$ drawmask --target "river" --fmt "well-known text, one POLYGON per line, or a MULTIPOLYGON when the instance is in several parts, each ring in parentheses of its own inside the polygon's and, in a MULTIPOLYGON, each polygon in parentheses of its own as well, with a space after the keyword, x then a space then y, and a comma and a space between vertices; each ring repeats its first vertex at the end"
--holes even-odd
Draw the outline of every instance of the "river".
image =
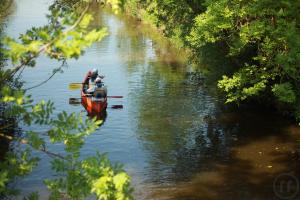
MULTIPOLYGON (((95 4, 91 10, 95 19, 92 25, 96 27, 108 27, 109 35, 100 42, 92 45, 80 59, 68 61, 63 73, 56 74, 50 81, 30 91, 36 101, 44 99, 54 101, 57 112, 64 110, 68 112, 87 113, 81 105, 70 105, 67 99, 80 96, 79 90, 69 90, 68 85, 73 82, 81 82, 89 69, 96 67, 104 75, 109 95, 123 95, 124 99, 109 99, 109 105, 122 104, 124 109, 108 109, 104 123, 95 133, 88 137, 81 156, 93 155, 96 151, 105 152, 113 162, 121 162, 132 178, 132 185, 135 189, 134 194, 135 199, 166 199, 170 200, 215 199, 272 199, 286 197, 286 195, 299 195, 296 184, 300 177, 299 167, 300 161, 300 128, 291 122, 266 109, 242 108, 239 111, 222 106, 222 101, 216 91, 215 82, 208 84, 204 77, 194 72, 199 66, 191 65, 185 53, 173 47, 163 38, 149 27, 127 17, 117 16, 95 4), (292 189, 283 193, 276 185, 282 176, 289 176, 283 181, 295 181, 292 189)), ((30 27, 43 25, 47 23, 45 15, 51 2, 47 0, 16 0, 13 11, 5 22, 5 34, 16 37, 30 27)), ((32 174, 17 181, 15 185, 22 188, 22 194, 27 194, 33 191, 38 191, 44 199, 48 193, 42 182, 43 178, 51 177, 49 158, 45 155, 32 174)), ((21 78, 25 81, 25 87, 33 86, 48 78, 54 69, 61 64, 40 56, 36 68, 26 68, 21 78)), ((22 128, 43 131, 45 127, 34 126, 22 128)), ((49 149, 59 153, 63 149, 58 145, 49 149)))

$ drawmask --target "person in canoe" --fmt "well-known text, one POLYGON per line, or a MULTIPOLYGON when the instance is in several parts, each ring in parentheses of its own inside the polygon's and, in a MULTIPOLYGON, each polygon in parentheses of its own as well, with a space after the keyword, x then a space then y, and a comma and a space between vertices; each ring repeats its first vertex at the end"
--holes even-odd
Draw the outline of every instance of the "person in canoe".
POLYGON ((105 76, 101 76, 98 74, 98 70, 95 68, 94 68, 88 72, 85 78, 84 83, 85 84, 89 85, 91 84, 95 84, 95 80, 99 77, 101 79, 105 78, 103 77, 105 76))
POLYGON ((84 81, 84 93, 93 95, 94 97, 101 98, 106 97, 106 88, 103 87, 104 85, 102 81, 102 79, 105 77, 98 74, 98 70, 94 68, 95 69, 90 70, 87 74, 84 81))

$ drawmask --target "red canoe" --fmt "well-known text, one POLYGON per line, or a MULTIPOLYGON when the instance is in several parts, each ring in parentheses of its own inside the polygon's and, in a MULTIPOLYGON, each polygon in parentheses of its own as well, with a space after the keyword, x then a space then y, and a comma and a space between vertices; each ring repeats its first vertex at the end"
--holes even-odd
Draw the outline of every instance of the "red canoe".
POLYGON ((100 113, 106 110, 107 106, 107 102, 106 89, 104 86, 100 90, 104 91, 105 92, 105 96, 100 98, 90 94, 86 94, 85 91, 85 87, 87 87, 89 82, 89 75, 88 73, 83 82, 81 90, 81 102, 82 104, 90 115, 100 113))
POLYGON ((107 98, 98 99, 90 96, 87 96, 82 90, 81 95, 82 99, 81 100, 83 105, 89 114, 98 113, 102 112, 103 111, 107 108, 107 98))

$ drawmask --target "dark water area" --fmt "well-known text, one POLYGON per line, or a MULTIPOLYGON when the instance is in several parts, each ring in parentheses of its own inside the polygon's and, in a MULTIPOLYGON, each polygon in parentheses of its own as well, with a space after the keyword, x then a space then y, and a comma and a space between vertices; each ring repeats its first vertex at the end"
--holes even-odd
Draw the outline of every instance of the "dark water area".
MULTIPOLYGON (((150 28, 124 16, 117 16, 95 4, 91 10, 95 19, 92 27, 107 27, 110 34, 100 42, 95 44, 78 60, 68 61, 68 66, 63 68, 65 72, 56 75, 47 83, 30 91, 36 102, 43 99, 54 101, 57 113, 63 110, 86 114, 85 109, 80 105, 75 106, 68 103, 69 98, 79 97, 81 91, 68 89, 69 83, 82 81, 89 68, 97 67, 101 74, 105 75, 105 83, 108 88, 108 95, 123 95, 124 99, 109 99, 109 105, 122 104, 124 109, 108 109, 104 124, 93 134, 88 137, 81 156, 93 155, 96 151, 105 152, 112 161, 123 163, 126 170, 131 176, 135 199, 168 199, 172 200, 213 199, 279 199, 295 193, 299 198, 296 183, 300 181, 300 128, 295 124, 269 110, 259 109, 229 109, 223 106, 223 101, 216 92, 216 84, 213 77, 206 77, 195 72, 200 68, 227 64, 220 57, 207 53, 212 58, 204 57, 203 66, 191 65, 185 53, 173 47, 162 37, 150 28), (294 181, 290 190, 282 191, 277 187, 285 174, 284 181, 294 181)), ((51 2, 47 0, 39 0, 34 2, 27 0, 16 0, 14 11, 7 19, 5 33, 14 37, 31 27, 45 24, 47 9, 51 2)), ((39 165, 31 175, 17 181, 16 187, 22 188, 24 195, 38 190, 44 199, 48 194, 42 180, 52 176, 48 157, 44 156, 39 165)), ((22 78, 25 82, 25 88, 33 86, 48 78, 52 71, 61 64, 41 56, 36 68, 27 68, 24 72, 22 78)), ((35 127, 21 127, 25 130, 32 129, 42 132, 46 127, 33 126, 35 127)), ((64 147, 55 144, 50 150, 60 153, 64 147)))

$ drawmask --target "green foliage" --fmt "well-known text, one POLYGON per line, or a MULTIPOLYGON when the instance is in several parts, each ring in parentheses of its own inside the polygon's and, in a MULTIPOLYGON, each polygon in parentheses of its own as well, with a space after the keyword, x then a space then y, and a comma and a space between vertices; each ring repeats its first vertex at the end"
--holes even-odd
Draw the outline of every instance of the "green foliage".
POLYGON ((12 0, 2 0, 0 6, 0 19, 7 15, 11 6, 13 2, 12 0))
POLYGON ((11 189, 6 187, 9 182, 17 177, 23 176, 26 175, 31 172, 33 168, 37 165, 39 159, 36 157, 32 157, 30 148, 25 148, 27 149, 20 151, 22 152, 8 152, 6 155, 5 160, 0 163, 1 172, 0 175, 1 179, 0 180, 0 194, 5 194, 10 195, 16 193, 11 189))
POLYGON ((237 72, 231 77, 224 75, 222 81, 221 79, 218 83, 218 87, 225 91, 227 95, 227 98, 226 103, 229 103, 234 102, 238 103, 248 98, 258 96, 265 90, 269 79, 272 79, 272 75, 267 73, 264 69, 260 70, 258 66, 252 65, 253 66, 246 65, 246 67, 241 69, 237 72), (259 76, 257 78, 257 76, 259 72, 259 76))
POLYGON ((88 183, 91 185, 92 191, 96 193, 99 198, 108 199, 119 199, 117 200, 126 199, 130 199, 129 193, 130 195, 131 191, 129 187, 129 176, 122 170, 120 166, 116 166, 113 168, 110 163, 108 159, 103 155, 97 154, 97 157, 92 157, 87 159, 81 163, 82 167, 85 171, 84 176, 88 179, 88 183), (111 170, 115 168, 115 171, 111 170))
POLYGON ((289 83, 284 83, 282 84, 275 84, 272 89, 272 91, 274 94, 279 100, 280 101, 286 103, 295 103, 296 99, 296 96, 291 84, 289 83))
MULTIPOLYGON (((299 1, 285 0, 274 1, 270 0, 209 0, 181 1, 165 0, 145 1, 139 0, 137 7, 142 11, 147 11, 148 15, 155 16, 155 25, 162 28, 165 34, 180 46, 184 45, 192 49, 196 56, 200 54, 202 47, 208 44, 216 44, 223 47, 226 54, 235 60, 239 60, 238 65, 232 74, 224 75, 222 80, 218 83, 219 88, 224 91, 227 97, 227 103, 239 103, 248 99, 257 99, 264 100, 266 104, 277 101, 280 105, 285 104, 289 104, 287 108, 293 107, 293 110, 298 110, 300 106, 300 89, 299 85, 300 75, 300 18, 299 13, 300 5, 299 1)), ((126 3, 130 9, 133 4, 133 0, 128 0, 126 3)), ((296 111, 293 115, 298 115, 296 111)))
POLYGON ((193 24, 193 20, 197 12, 202 11, 205 7, 201 5, 205 0, 180 1, 172 0, 156 0, 152 1, 134 0, 126 0, 125 4, 125 8, 126 12, 139 18, 148 23, 152 24, 160 29, 167 36, 179 47, 183 47, 187 42, 185 36, 189 33, 191 28, 193 24))
MULTIPOLYGON (((86 4, 74 4, 70 7, 57 1, 49 8, 51 13, 47 16, 49 24, 42 27, 32 28, 20 36, 19 40, 8 37, 4 37, 1 41, 4 45, 1 51, 5 59, 14 65, 9 69, 0 67, 0 99, 1 105, 5 105, 4 118, 15 118, 26 126, 41 125, 49 128, 43 134, 33 130, 29 131, 24 131, 20 137, 15 136, 0 132, 0 137, 13 142, 20 143, 12 150, 7 152, 5 157, 0 163, 0 197, 16 195, 16 191, 8 186, 15 178, 29 174, 38 163, 39 157, 33 156, 32 152, 39 151, 51 157, 52 168, 57 174, 56 178, 43 181, 51 193, 50 199, 83 199, 93 194, 99 199, 116 199, 120 200, 131 199, 130 179, 120 166, 111 164, 105 155, 98 153, 85 159, 80 156, 80 151, 85 142, 85 138, 94 132, 103 121, 91 120, 81 114, 61 112, 54 117, 54 105, 51 101, 34 103, 31 97, 20 87, 16 87, 12 84, 7 84, 25 67, 34 67, 36 58, 43 53, 50 58, 63 61, 70 58, 78 58, 94 41, 99 41, 108 34, 106 28, 90 30, 89 24, 93 18, 88 14, 89 0, 86 4), (61 154, 49 150, 52 144, 63 146, 65 151, 61 154), (87 6, 82 10, 81 5, 87 6)), ((34 200, 39 199, 38 193, 32 193, 23 200, 34 200)))
POLYGON ((135 17, 138 17, 139 15, 139 11, 140 13, 139 8, 140 10, 139 4, 139 0, 129 0, 131 1, 126 1, 125 8, 124 7, 125 12, 130 12, 131 15, 135 17))
MULTIPOLYGON (((212 1, 211 6, 208 7, 205 13, 198 15, 195 19, 195 23, 190 35, 187 38, 191 46, 198 48, 210 42, 213 43, 220 40, 224 37, 226 37, 227 30, 233 27, 233 23, 234 15, 233 10, 228 8, 224 0, 218 1, 212 1)), ((233 5, 239 6, 237 5, 233 3, 233 5)))
POLYGON ((260 97, 262 92, 272 92, 278 101, 291 104, 296 102, 297 97, 300 91, 297 86, 300 79, 299 69, 300 59, 300 45, 299 40, 300 36, 298 11, 300 4, 296 1, 290 1, 282 0, 274 2, 268 0, 258 1, 243 1, 237 0, 235 1, 222 0, 218 1, 207 1, 208 6, 207 11, 199 15, 195 20, 195 25, 189 37, 192 46, 196 48, 207 43, 215 43, 219 41, 225 41, 230 47, 229 55, 234 56, 239 56, 244 54, 246 49, 253 49, 256 53, 252 56, 250 61, 256 66, 250 69, 247 63, 241 65, 237 72, 231 77, 224 76, 218 85, 227 95, 227 102, 239 102, 253 96, 260 97))
POLYGON ((116 14, 117 14, 122 10, 124 9, 124 5, 126 0, 103 0, 102 2, 105 4, 110 5, 110 6, 115 13, 116 14))
POLYGON ((94 42, 100 40, 107 35, 106 29, 94 30, 88 31, 87 26, 93 18, 90 14, 79 16, 73 13, 71 9, 66 9, 61 5, 54 4, 54 5, 50 7, 51 14, 47 15, 50 24, 37 28, 34 27, 20 36, 21 41, 19 42, 12 38, 8 37, 3 38, 3 42, 6 47, 2 51, 7 59, 11 60, 14 65, 18 65, 15 70, 18 70, 20 65, 25 65, 34 66, 35 64, 33 58, 37 57, 42 52, 51 58, 61 60, 72 58, 78 58, 83 53, 83 49, 89 46, 94 42))

